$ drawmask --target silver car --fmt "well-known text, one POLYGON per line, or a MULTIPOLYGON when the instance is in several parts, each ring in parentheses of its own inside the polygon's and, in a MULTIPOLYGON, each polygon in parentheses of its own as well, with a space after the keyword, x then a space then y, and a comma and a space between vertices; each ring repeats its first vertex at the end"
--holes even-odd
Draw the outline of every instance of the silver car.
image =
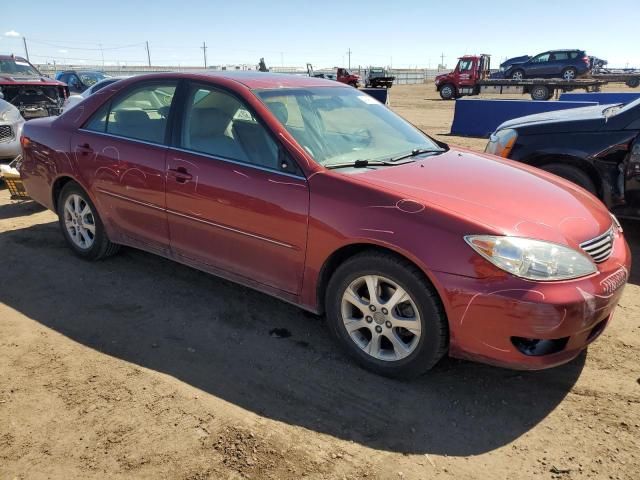
POLYGON ((22 129, 25 122, 18 109, 13 105, 0 98, 0 162, 14 159, 18 155, 21 153, 20 137, 22 133, 22 129))

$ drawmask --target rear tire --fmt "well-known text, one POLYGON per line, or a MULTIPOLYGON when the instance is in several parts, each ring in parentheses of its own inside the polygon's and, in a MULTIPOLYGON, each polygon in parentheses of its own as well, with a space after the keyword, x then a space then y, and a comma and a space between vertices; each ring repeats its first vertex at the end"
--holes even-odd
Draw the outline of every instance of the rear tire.
POLYGON ((577 69, 573 67, 568 67, 563 70, 561 74, 563 79, 567 81, 571 81, 576 79, 577 77, 577 69))
POLYGON ((370 251, 353 256, 340 265, 330 279, 325 299, 326 314, 330 329, 341 345, 362 367, 380 375, 397 378, 415 377, 431 369, 447 352, 449 336, 447 319, 439 296, 420 270, 408 261, 386 253, 370 251))
POLYGON ((553 92, 545 85, 534 85, 531 89, 530 93, 533 100, 544 101, 549 100, 553 96, 553 92))
POLYGON ((595 185, 587 173, 580 169, 571 165, 561 164, 549 164, 541 167, 543 170, 556 175, 574 183, 596 196, 597 196, 597 190, 595 185))
POLYGON ((636 87, 640 86, 640 78, 636 77, 637 78, 630 78, 626 83, 627 86, 631 88, 638 88, 636 87))
POLYGON ((87 260, 98 260, 113 255, 119 250, 120 246, 111 242, 107 236, 102 222, 95 206, 85 191, 76 182, 68 182, 62 189, 59 196, 57 206, 60 227, 67 243, 77 256, 87 260))
POLYGON ((456 98, 456 90, 454 85, 452 84, 444 84, 440 89, 440 95, 443 100, 451 100, 456 98))

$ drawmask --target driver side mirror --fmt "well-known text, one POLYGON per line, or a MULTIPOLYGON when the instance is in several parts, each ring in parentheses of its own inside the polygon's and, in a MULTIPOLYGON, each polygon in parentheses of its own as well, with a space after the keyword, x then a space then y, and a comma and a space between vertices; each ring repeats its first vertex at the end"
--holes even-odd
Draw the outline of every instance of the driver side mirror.
POLYGON ((279 146, 278 153, 278 166, 281 171, 288 173, 301 175, 302 173, 296 162, 293 159, 283 146, 279 146))

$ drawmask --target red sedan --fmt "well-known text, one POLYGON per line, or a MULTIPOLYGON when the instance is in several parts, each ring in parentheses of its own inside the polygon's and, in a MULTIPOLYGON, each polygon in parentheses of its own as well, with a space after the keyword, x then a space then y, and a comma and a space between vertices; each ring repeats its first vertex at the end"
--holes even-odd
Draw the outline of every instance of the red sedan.
POLYGON ((619 224, 595 197, 558 177, 500 158, 453 148, 430 138, 361 91, 322 79, 260 73, 234 74, 172 74, 139 76, 109 86, 58 117, 29 121, 24 128, 22 175, 31 198, 56 212, 67 244, 78 256, 93 261, 115 254, 121 244, 145 250, 258 289, 313 312, 325 313, 332 332, 351 355, 366 368, 388 376, 411 376, 428 370, 445 354, 526 370, 544 368, 570 361, 601 333, 611 318, 628 277, 631 257, 619 224))

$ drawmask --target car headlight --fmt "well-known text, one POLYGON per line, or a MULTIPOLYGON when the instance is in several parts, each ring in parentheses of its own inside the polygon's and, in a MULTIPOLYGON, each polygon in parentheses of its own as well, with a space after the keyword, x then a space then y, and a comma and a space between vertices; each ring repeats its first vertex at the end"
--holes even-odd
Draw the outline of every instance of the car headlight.
POLYGON ((10 108, 2 112, 0 112, 0 121, 11 122, 13 122, 19 120, 20 116, 21 116, 19 111, 15 108, 10 108))
POLYGON ((489 153, 495 155, 506 158, 509 156, 518 136, 517 131, 512 129, 504 129, 498 131, 491 135, 488 143, 485 149, 485 153, 489 153))
POLYGON ((538 281, 552 281, 573 279, 596 273, 597 269, 594 263, 585 255, 571 248, 554 243, 518 237, 483 235, 470 235, 464 237, 466 242, 480 255, 499 268, 518 277, 538 281))

